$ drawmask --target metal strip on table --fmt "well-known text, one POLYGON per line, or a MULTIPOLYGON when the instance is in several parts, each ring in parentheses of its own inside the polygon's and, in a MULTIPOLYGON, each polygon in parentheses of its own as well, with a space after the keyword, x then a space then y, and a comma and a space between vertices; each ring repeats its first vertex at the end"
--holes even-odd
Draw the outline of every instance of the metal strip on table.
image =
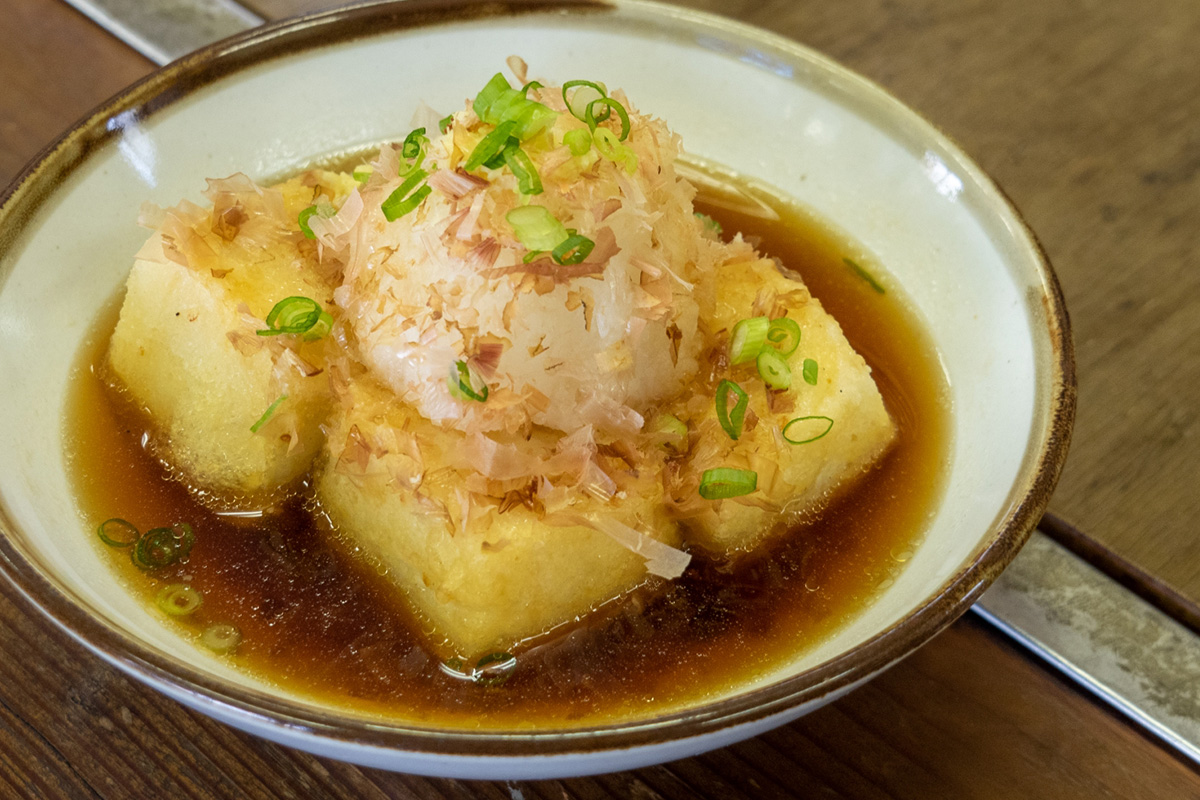
MULTIPOLYGON (((1191 760, 1200 764, 1200 638, 1045 535, 1036 531, 1019 555, 973 608, 975 613, 1191 760)), ((263 23, 263 19, 231 0, 66 0, 102 26, 159 65, 214 41, 263 23)))

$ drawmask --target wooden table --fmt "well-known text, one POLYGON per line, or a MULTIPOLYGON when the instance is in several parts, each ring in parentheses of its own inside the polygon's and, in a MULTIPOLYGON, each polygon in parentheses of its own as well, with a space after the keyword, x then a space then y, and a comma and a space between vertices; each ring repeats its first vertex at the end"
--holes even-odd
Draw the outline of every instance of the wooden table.
MULTIPOLYGON (((1073 318, 1079 360, 1080 406, 1073 452, 1051 508, 1194 604, 1200 596, 1200 537, 1192 535, 1200 505, 1200 414, 1200 46, 1200 7, 1191 0, 1072 3, 1050 0, 866 0, 771 2, 695 0, 688 4, 750 21, 816 47, 884 85, 954 137, 1004 186, 1041 237, 1061 277, 1073 318)), ((249 737, 190 711, 135 683, 54 630, 6 586, 0 586, 0 797, 346 797, 912 797, 1170 798, 1200 796, 1200 778, 1189 767, 972 620, 964 620, 890 672, 835 704, 770 734, 702 757, 622 774, 546 783, 494 784, 425 779, 364 769, 317 758, 249 737)), ((6 0, 0 26, 0 185, 84 111, 153 67, 58 0, 6 0)), ((249 4, 269 18, 330 4, 321 0, 260 0, 249 4)))

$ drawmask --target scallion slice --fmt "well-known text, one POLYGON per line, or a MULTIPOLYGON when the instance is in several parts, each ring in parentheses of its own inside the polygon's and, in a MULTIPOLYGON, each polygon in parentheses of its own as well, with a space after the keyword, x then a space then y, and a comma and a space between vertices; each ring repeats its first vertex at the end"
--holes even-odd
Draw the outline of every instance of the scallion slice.
POLYGON ((757 356, 756 364, 759 375, 770 389, 777 390, 785 390, 791 387, 791 370, 785 358, 775 349, 768 347, 764 347, 757 356))
POLYGON ((201 606, 203 598, 200 592, 185 584, 169 584, 159 591, 156 598, 156 603, 159 609, 171 616, 184 616, 192 614, 201 606))
POLYGON ((151 529, 138 539, 131 551, 131 559, 135 566, 146 571, 154 571, 176 563, 188 555, 194 545, 194 537, 191 527, 186 524, 179 524, 178 531, 172 528, 164 527, 151 529))
POLYGON ((781 317, 771 321, 767 334, 767 340, 774 345, 780 354, 785 357, 791 356, 799 346, 801 339, 801 330, 798 324, 793 320, 785 317, 781 317))
POLYGON ((662 437, 662 446, 681 453, 685 448, 688 442, 688 425, 673 414, 661 413, 652 421, 650 428, 650 432, 662 437))
POLYGON ((737 440, 742 433, 745 415, 748 405, 748 394, 736 383, 727 379, 721 381, 716 390, 715 405, 719 423, 731 439, 737 440), (732 409, 729 406, 729 398, 732 394, 736 399, 732 409))
POLYGON ((830 417, 819 415, 811 415, 792 419, 784 427, 781 432, 784 439, 791 444, 798 445, 809 443, 820 439, 829 433, 834 424, 834 420, 830 417))
POLYGON ((870 272, 853 260, 847 257, 843 257, 843 261, 857 276, 863 280, 875 291, 880 294, 884 294, 886 289, 872 276, 870 272))
POLYGON ((512 87, 504 76, 499 72, 494 75, 480 92, 475 97, 472 106, 476 114, 481 120, 485 120, 489 107, 506 91, 510 91, 512 87))
POLYGON ((586 107, 584 122, 588 125, 590 129, 595 130, 599 122, 608 118, 608 114, 601 118, 596 117, 594 109, 598 106, 615 110, 621 122, 621 132, 618 140, 623 142, 629 135, 631 126, 627 111, 620 102, 610 97, 602 97, 592 101, 586 107))
POLYGON ((553 216, 547 208, 537 205, 529 205, 516 208, 506 214, 506 219, 512 227, 516 238, 528 251, 552 251, 562 243, 569 235, 564 225, 553 216))
POLYGON ((272 402, 260 417, 250 428, 251 433, 256 433, 268 422, 278 409, 283 402, 289 398, 287 394, 280 396, 272 402))
POLYGON ((386 219, 390 222, 397 220, 416 208, 424 198, 432 191, 428 186, 415 187, 429 175, 422 169, 417 169, 408 175, 405 179, 381 204, 381 209, 386 219))
POLYGON ((370 178, 373 173, 373 168, 368 165, 364 165, 356 168, 353 170, 352 175, 353 179, 359 183, 365 183, 370 178))
POLYGON ((563 137, 563 142, 569 149, 573 156, 581 156, 587 153, 590 149, 592 145, 592 136, 590 131, 586 129, 574 129, 565 133, 563 137))
POLYGON ((236 626, 226 623, 219 623, 210 626, 203 631, 199 640, 202 645, 216 653, 228 653, 237 647, 242 640, 242 634, 236 626))
POLYGON ((521 95, 527 95, 529 91, 544 88, 543 84, 536 80, 528 81, 520 90, 521 95))
POLYGON ((463 360, 458 360, 451 364, 450 371, 448 378, 451 394, 457 398, 483 402, 487 400, 489 393, 488 385, 480 379, 475 374, 463 360))
POLYGON ((472 151, 464 164, 464 168, 468 171, 475 170, 499 154, 504 149, 517 126, 517 121, 510 120, 501 123, 492 131, 482 138, 472 151))
POLYGON ((552 251, 552 260, 559 265, 575 265, 584 261, 594 248, 595 242, 589 238, 578 234, 571 234, 552 251))
POLYGON ((107 545, 120 548, 133 546, 139 539, 140 533, 136 527, 126 520, 118 518, 112 518, 101 523, 97 529, 98 536, 107 545))
POLYGON ((802 375, 805 382, 812 386, 816 386, 818 382, 818 363, 812 359, 805 359, 802 368, 802 375))
POLYGON ((730 358, 732 364, 738 364, 756 360, 767 338, 770 322, 766 316, 742 319, 735 324, 730 341, 730 358))
POLYGON ((754 492, 757 487, 757 473, 752 470, 729 468, 713 468, 705 471, 702 475, 698 493, 705 499, 712 500, 742 496, 754 492))
POLYGON ((506 652, 496 652, 484 656, 477 662, 472 677, 476 684, 487 687, 497 687, 507 681, 517 664, 516 657, 506 652))
POLYGON ((310 330, 321 320, 322 308, 318 303, 310 298, 302 296, 292 296, 277 302, 265 318, 267 329, 255 331, 259 336, 269 336, 285 334, 302 334, 310 330))
POLYGON ((527 153, 518 146, 514 140, 510 140, 509 144, 503 151, 504 160, 518 181, 518 189, 522 195, 534 195, 542 193, 543 187, 540 177, 527 153))
POLYGON ((438 123, 438 128, 440 132, 444 134, 449 129, 453 122, 453 115, 451 114, 441 119, 438 123))
POLYGON ((417 159, 422 155, 429 140, 425 134, 426 130, 423 126, 415 129, 408 134, 403 142, 401 149, 401 155, 406 159, 412 160, 417 159))
POLYGON ((308 207, 299 212, 298 217, 298 226, 305 237, 309 239, 315 239, 316 237, 309 224, 310 218, 315 215, 320 217, 327 218, 334 216, 336 211, 328 201, 323 198, 318 202, 308 207))
POLYGON ((593 142, 601 156, 614 162, 619 162, 623 163, 627 172, 632 175, 636 170, 638 162, 637 157, 632 149, 618 141, 617 135, 607 128, 597 127, 593 132, 593 142))
POLYGON ((329 313, 323 310, 316 324, 301 336, 306 341, 311 341, 319 339, 328 334, 332 327, 333 319, 329 313))
MULTIPOLYGON (((565 82, 562 86, 562 94, 564 102, 571 114, 581 121, 585 121, 586 112, 592 102, 607 97, 607 90, 603 85, 595 82, 583 80, 573 80, 565 82), (572 92, 568 93, 570 89, 576 89, 572 92)), ((597 121, 605 121, 611 113, 606 109, 603 117, 598 118, 597 121)))

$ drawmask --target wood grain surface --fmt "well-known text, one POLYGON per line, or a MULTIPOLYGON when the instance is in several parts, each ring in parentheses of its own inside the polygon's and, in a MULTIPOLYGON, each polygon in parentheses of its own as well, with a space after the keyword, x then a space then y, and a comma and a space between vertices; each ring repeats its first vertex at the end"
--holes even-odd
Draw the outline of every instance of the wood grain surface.
MULTIPOLYGON (((817 48, 881 83, 959 141, 1004 186, 1041 237, 1061 277, 1075 326, 1081 390, 1076 440, 1053 509, 1193 599, 1200 598, 1200 538, 1192 534, 1199 509, 1196 395, 1200 378, 1200 14, 1195 0, 1124 2, 1037 0, 723 2, 694 0, 691 5, 753 22, 817 48)), ((899 666, 850 696, 787 727, 705 756, 629 773, 547 783, 493 784, 426 779, 362 769, 270 744, 200 716, 123 676, 53 629, 6 585, 0 585, 0 797, 93 798, 377 798, 838 797, 871 798, 1200 798, 1200 776, 970 620, 961 622, 899 666)), ((4 0, 0 28, 0 185, 67 125, 109 94, 149 71, 151 65, 57 0, 4 0)), ((327 5, 322 0, 258 0, 252 4, 269 17, 327 5)))

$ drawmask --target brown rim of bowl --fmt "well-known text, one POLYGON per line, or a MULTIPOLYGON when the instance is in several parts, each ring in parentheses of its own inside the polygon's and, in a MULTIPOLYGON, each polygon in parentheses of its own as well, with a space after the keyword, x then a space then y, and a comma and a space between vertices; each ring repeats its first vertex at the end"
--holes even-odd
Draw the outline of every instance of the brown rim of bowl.
MULTIPOLYGON (((1041 287, 1030 313, 1034 322, 1044 318, 1050 351, 1039 355, 1049 366, 1034 395, 1049 404, 1039 410, 1020 473, 1001 515, 991 523, 994 534, 919 607, 857 647, 799 674, 741 695, 648 719, 589 727, 529 731, 437 729, 344 716, 224 683, 145 646, 90 614, 21 554, 8 535, 0 537, 0 569, 19 591, 63 630, 112 663, 156 687, 168 686, 225 718, 264 723, 278 730, 364 746, 450 756, 562 755, 641 746, 692 737, 763 719, 854 685, 919 647, 963 614, 1023 546, 1046 506, 1065 460, 1074 416, 1076 391, 1073 347, 1062 292, 1042 247, 1004 193, 944 135, 938 132, 954 161, 1018 220, 1035 251, 1041 287)), ((869 99, 929 129, 938 130, 877 85, 792 40, 725 18, 640 0, 537 0, 479 3, 463 0, 411 0, 367 3, 281 21, 223 40, 165 66, 102 104, 42 151, 0 195, 0 260, 14 247, 24 226, 65 177, 112 136, 105 123, 114 115, 131 110, 142 119, 223 77, 279 57, 383 33, 448 23, 553 11, 579 14, 620 12, 645 22, 700 31, 822 70, 827 80, 848 82, 866 91, 869 99)), ((0 509, 0 524, 7 535, 14 527, 6 509, 0 509)))

